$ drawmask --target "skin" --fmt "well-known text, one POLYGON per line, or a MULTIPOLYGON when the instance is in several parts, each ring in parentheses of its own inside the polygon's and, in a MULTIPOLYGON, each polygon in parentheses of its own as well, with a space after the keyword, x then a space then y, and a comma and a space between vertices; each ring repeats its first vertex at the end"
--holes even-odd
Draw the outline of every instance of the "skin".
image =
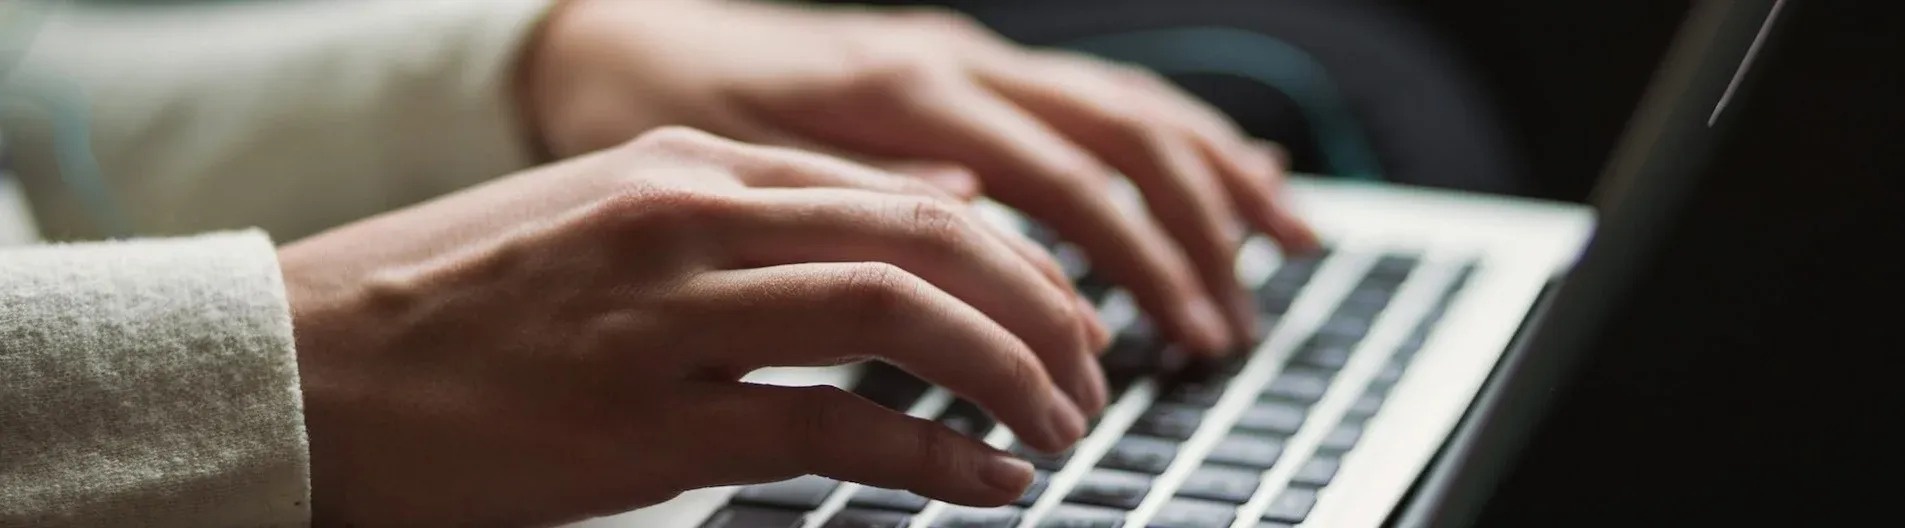
POLYGON ((747 142, 799 147, 950 182, 969 172, 987 195, 1041 220, 1080 245, 1105 276, 1126 287, 1171 336, 1195 351, 1220 354, 1253 332, 1254 308, 1234 278, 1233 263, 1245 226, 1268 234, 1290 252, 1312 251, 1318 242, 1308 227, 1278 202, 1283 173, 1276 148, 1247 139, 1227 117, 1147 71, 1073 54, 1016 47, 962 16, 945 11, 794 7, 752 2, 691 0, 652 2, 572 0, 553 13, 524 70, 524 106, 550 154, 561 157, 612 145, 656 126, 681 124, 747 142), (1106 184, 1126 176, 1141 190, 1150 214, 1131 214, 1114 205, 1106 184))
POLYGON ((522 115, 552 164, 316 235, 280 249, 293 314, 311 452, 314 521, 320 525, 544 525, 653 505, 690 489, 819 474, 981 507, 1008 503, 1031 482, 1031 466, 981 443, 830 387, 771 387, 738 381, 760 367, 827 365, 869 359, 891 362, 979 404, 1033 448, 1059 452, 1074 443, 1108 398, 1096 360, 1110 337, 1042 248, 977 221, 962 202, 982 192, 1044 221, 1085 249, 1097 268, 1127 287, 1166 331, 1192 350, 1221 353, 1250 331, 1249 307, 1230 266, 1246 228, 1268 233, 1291 252, 1312 248, 1315 236, 1277 202, 1282 166, 1274 147, 1244 138, 1228 120, 1150 73, 1078 56, 1017 48, 961 18, 940 12, 798 8, 741 2, 568 0, 557 5, 523 56, 516 90, 522 115), (1148 213, 1123 211, 1104 190, 1115 177, 1129 177, 1143 193, 1148 213))
POLYGON ((1041 249, 988 227, 954 197, 927 185, 840 160, 792 150, 745 145, 684 129, 663 129, 622 146, 514 176, 318 235, 282 248, 281 259, 293 310, 309 430, 316 523, 323 525, 515 525, 552 523, 634 509, 699 487, 778 480, 811 473, 896 488, 962 504, 999 505, 1015 499, 1032 478, 1029 464, 937 424, 903 415, 832 387, 776 387, 739 382, 741 375, 761 367, 826 365, 866 359, 888 360, 983 406, 1035 448, 1061 451, 1083 436, 1086 415, 1103 408, 1106 391, 1093 359, 1109 338, 1041 249))

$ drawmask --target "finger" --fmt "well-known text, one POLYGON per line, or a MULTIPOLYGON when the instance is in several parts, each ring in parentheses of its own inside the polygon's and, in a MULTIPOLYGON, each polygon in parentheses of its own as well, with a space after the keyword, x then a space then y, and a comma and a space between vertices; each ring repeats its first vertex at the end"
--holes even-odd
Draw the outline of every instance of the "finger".
MULTIPOLYGON (((751 187, 848 187, 889 193, 925 196, 950 200, 960 199, 939 187, 911 178, 904 177, 834 156, 782 146, 769 146, 750 144, 696 131, 683 131, 682 134, 693 135, 693 139, 671 142, 668 147, 679 153, 717 164, 723 171, 751 187)), ((768 133, 756 131, 751 135, 762 136, 768 133)))
MULTIPOLYGON (((945 197, 944 192, 933 192, 932 186, 904 180, 847 159, 792 148, 755 146, 723 140, 724 147, 736 151, 731 157, 737 160, 731 170, 746 183, 759 186, 827 186, 936 197, 945 197)), ((1047 252, 1018 235, 997 229, 986 229, 990 233, 1035 267, 1052 285, 1075 296, 1079 295, 1053 257, 1047 252)), ((966 192, 977 193, 978 184, 945 183, 944 180, 975 179, 970 171, 952 163, 915 161, 911 162, 891 162, 894 166, 924 175, 934 171, 959 174, 942 178, 939 190, 965 188, 966 192)), ((1080 317, 1080 328, 1094 350, 1102 350, 1109 342, 1109 333, 1096 317, 1080 317)), ((755 135, 788 143, 813 145, 807 148, 825 148, 790 135, 769 132, 757 127, 755 135)))
MULTIPOLYGON (((1143 193, 1145 204, 1195 264, 1204 288, 1225 307, 1233 337, 1240 339, 1253 334, 1254 307, 1237 281, 1234 266, 1242 234, 1235 224, 1237 215, 1223 185, 1188 129, 1197 118, 1172 112, 1169 106, 1132 104, 1129 90, 1110 83, 1085 68, 1063 66, 1042 68, 988 67, 987 78, 1000 92, 1124 173, 1143 193)), ((1049 65, 1050 61, 1031 61, 1026 66, 1049 65)))
MULTIPOLYGON (((1000 239, 1008 244, 1021 256, 1036 263, 1047 280, 1073 294, 1089 348, 1096 353, 1103 353, 1110 342, 1111 336, 1109 330, 1097 316, 1097 307, 1078 291, 1054 255, 1019 232, 993 228, 992 230, 1000 239)), ((1102 376, 1093 376, 1102 383, 1102 376)))
POLYGON ((923 161, 872 161, 872 165, 903 175, 919 179, 963 200, 973 200, 982 194, 981 183, 976 175, 970 170, 957 164, 923 161))
POLYGON ((1051 271, 1043 271, 993 233, 993 229, 961 206, 941 201, 912 199, 845 189, 810 190, 751 193, 747 214, 722 236, 734 266, 755 267, 811 262, 884 262, 894 264, 955 296, 1006 327, 1042 358, 1057 383, 1087 412, 1095 414, 1104 404, 1104 395, 1095 389, 1086 366, 1096 349, 1085 330, 1096 318, 1094 312, 1080 312, 1075 291, 1054 284, 1049 275, 1058 271, 1049 255, 1042 258, 1051 271))
POLYGON ((726 321, 725 331, 688 337, 712 342, 708 356, 700 358, 712 372, 746 372, 759 367, 826 365, 871 358, 884 360, 981 405, 1036 448, 1058 451, 1073 443, 1084 434, 1084 415, 1048 374, 1046 365, 1074 369, 1076 365, 1045 363, 1018 337, 982 312, 932 284, 893 265, 875 262, 797 264, 706 273, 690 281, 673 310, 704 320, 726 321))
POLYGON ((1118 207, 1104 188, 1110 172, 1088 153, 1018 107, 983 88, 961 81, 919 82, 895 102, 894 114, 910 131, 906 138, 863 136, 858 139, 907 156, 952 160, 978 171, 992 197, 1035 216, 1083 248, 1098 268, 1112 279, 1126 286, 1143 307, 1155 314, 1172 335, 1194 349, 1219 350, 1228 346, 1229 337, 1223 315, 1200 285, 1186 256, 1153 224, 1118 207))
POLYGON ((1315 250, 1319 244, 1313 231, 1306 222, 1277 201, 1282 191, 1282 181, 1289 162, 1288 153, 1273 142, 1246 139, 1240 129, 1227 115, 1156 74, 1142 69, 1119 67, 1099 60, 1082 60, 1107 78, 1118 79, 1136 91, 1137 96, 1153 107, 1167 109, 1166 114, 1179 117, 1178 123, 1194 137, 1204 155, 1217 170, 1231 199, 1247 221, 1255 228, 1269 235, 1287 251, 1301 253, 1315 250))
POLYGON ((1283 203, 1282 164, 1279 160, 1280 148, 1253 145, 1247 163, 1242 165, 1226 164, 1223 180, 1239 210, 1252 225, 1267 234, 1288 253, 1306 253, 1314 251, 1320 247, 1318 236, 1305 220, 1295 214, 1283 203))
POLYGON ((726 443, 714 451, 724 455, 699 462, 709 484, 767 482, 811 474, 885 488, 909 490, 930 498, 974 506, 998 506, 1018 498, 1030 484, 1034 474, 1030 464, 934 422, 901 414, 834 387, 781 387, 747 384, 719 387, 693 409, 695 438, 726 443))
POLYGON ((1206 102, 1188 93, 1162 76, 1143 68, 1118 65, 1091 57, 1072 55, 1073 59, 1089 64, 1103 75, 1134 90, 1151 104, 1166 107, 1170 115, 1178 116, 1183 119, 1182 124, 1189 127, 1202 137, 1213 139, 1224 139, 1226 149, 1241 147, 1245 142, 1243 130, 1227 114, 1206 102))
POLYGON ((774 145, 854 162, 916 179, 962 200, 970 200, 978 197, 982 192, 980 181, 970 170, 955 163, 938 161, 887 158, 843 149, 778 130, 766 125, 751 126, 753 140, 766 145, 774 145))

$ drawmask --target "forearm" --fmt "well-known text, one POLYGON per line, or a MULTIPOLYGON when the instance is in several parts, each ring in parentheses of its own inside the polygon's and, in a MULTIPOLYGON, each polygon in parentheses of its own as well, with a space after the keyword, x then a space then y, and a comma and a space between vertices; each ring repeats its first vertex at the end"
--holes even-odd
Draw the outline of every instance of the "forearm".
POLYGON ((309 522, 309 469, 299 380, 288 311, 273 246, 263 234, 255 231, 176 239, 0 249, 0 526, 286 526, 309 522))
POLYGON ((78 104, 87 116, 92 150, 111 195, 139 234, 168 234, 257 225, 286 240, 523 168, 533 160, 513 96, 516 63, 548 0, 400 0, 356 1, 309 0, 179 7, 56 8, 41 22, 36 42, 5 86, 10 100, 6 122, 36 214, 50 238, 71 238, 104 235, 70 187, 59 179, 47 105, 78 104))

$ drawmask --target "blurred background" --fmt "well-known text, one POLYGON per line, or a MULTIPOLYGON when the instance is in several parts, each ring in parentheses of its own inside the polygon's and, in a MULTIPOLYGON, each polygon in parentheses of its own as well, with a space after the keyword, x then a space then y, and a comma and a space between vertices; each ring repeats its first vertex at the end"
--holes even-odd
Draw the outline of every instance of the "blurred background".
MULTIPOLYGON (((1253 134, 1285 144, 1297 171, 1382 179, 1401 183, 1583 202, 1658 59, 1688 7, 1688 0, 1634 2, 1474 0, 963 0, 789 0, 882 5, 936 5, 965 12, 1009 38, 1025 44, 1075 49, 1161 69, 1178 83, 1227 112, 1253 134)), ((148 5, 246 1, 241 0, 66 0, 79 3, 148 5)))
MULTIPOLYGON (((968 13, 1009 38, 1031 45, 1069 47, 1082 41, 1168 29, 1228 28, 1267 37, 1275 42, 1215 42, 1189 37, 1201 60, 1221 63, 1219 69, 1241 70, 1250 56, 1277 55, 1266 44, 1283 43, 1315 63, 1354 125, 1387 179, 1403 183, 1583 202, 1659 58, 1690 4, 1687 0, 1646 2, 1467 0, 880 0, 860 3, 945 6, 968 13)), ((1232 73, 1172 73, 1173 80, 1232 115, 1254 134, 1281 142, 1291 150, 1297 171, 1334 174, 1309 115, 1289 91, 1232 73)), ((1132 60, 1139 53, 1108 54, 1111 59, 1132 60)), ((1151 50, 1163 49, 1169 43, 1153 40, 1151 50)), ((1152 66, 1166 66, 1158 61, 1136 61, 1152 66)))

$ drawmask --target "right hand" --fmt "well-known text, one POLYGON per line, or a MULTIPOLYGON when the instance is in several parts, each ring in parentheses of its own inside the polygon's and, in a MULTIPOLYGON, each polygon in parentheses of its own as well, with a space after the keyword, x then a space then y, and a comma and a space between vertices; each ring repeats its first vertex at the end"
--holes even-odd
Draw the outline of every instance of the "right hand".
POLYGON ((347 226, 283 247, 280 256, 293 311, 311 452, 314 517, 319 524, 536 524, 561 522, 642 507, 700 487, 774 481, 810 473, 903 490, 965 505, 1001 505, 1018 497, 1033 476, 1024 461, 929 421, 905 416, 833 387, 782 387, 744 383, 741 376, 760 367, 826 365, 871 358, 893 363, 981 405, 1035 449, 1058 452, 1078 440, 1108 397, 1094 358, 1109 337, 1046 253, 1021 238, 988 228, 953 197, 931 187, 829 157, 737 143, 671 128, 647 134, 628 145, 553 165, 347 226))
POLYGON ((1283 203, 1281 149, 1249 139, 1232 119, 1153 72, 1076 53, 1021 46, 966 17, 944 9, 880 9, 861 6, 822 6, 815 2, 575 0, 559 3, 523 54, 521 105, 538 138, 557 156, 572 155, 615 144, 655 126, 684 124, 746 141, 834 153, 952 182, 970 179, 989 196, 1046 224, 1084 251, 1096 273, 1124 287, 1166 335, 1191 352, 1225 354, 1251 342, 1257 319, 1256 304, 1237 280, 1235 264, 1246 224, 1293 252, 1308 252, 1319 245, 1315 233, 1283 203), (1107 189, 1122 177, 1142 194, 1142 209, 1124 208, 1107 189))

